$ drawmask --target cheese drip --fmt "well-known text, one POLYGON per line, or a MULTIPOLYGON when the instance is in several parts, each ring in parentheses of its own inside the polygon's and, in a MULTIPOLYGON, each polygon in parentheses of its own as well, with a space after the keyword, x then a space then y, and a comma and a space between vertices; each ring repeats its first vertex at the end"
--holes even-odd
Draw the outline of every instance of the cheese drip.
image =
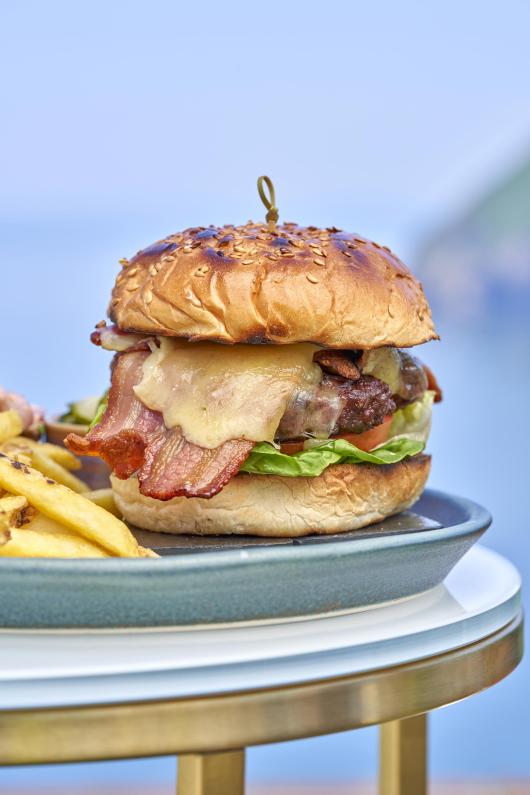
POLYGON ((231 439, 272 442, 277 428, 288 404, 296 391, 318 383, 322 377, 321 368, 311 360, 318 347, 307 343, 282 346, 266 345, 244 345, 226 346, 214 343, 189 343, 162 337, 158 348, 151 353, 144 363, 142 380, 134 389, 137 396, 146 406, 163 414, 165 424, 169 429, 180 425, 183 435, 191 442, 204 448, 214 448, 231 439))

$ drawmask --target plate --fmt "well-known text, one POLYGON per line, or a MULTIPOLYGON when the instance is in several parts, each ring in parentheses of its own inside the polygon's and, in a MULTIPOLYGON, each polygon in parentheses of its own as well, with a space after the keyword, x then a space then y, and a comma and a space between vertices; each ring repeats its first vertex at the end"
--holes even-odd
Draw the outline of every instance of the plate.
POLYGON ((332 536, 316 536, 303 539, 260 539, 245 537, 206 538, 169 536, 135 531, 142 543, 148 543, 162 555, 160 560, 146 559, 70 560, 48 559, 0 559, 0 628, 105 628, 215 624, 320 615, 357 609, 418 594, 440 584, 457 562, 488 527, 492 519, 486 509, 466 499, 427 489, 412 510, 363 529, 332 536))

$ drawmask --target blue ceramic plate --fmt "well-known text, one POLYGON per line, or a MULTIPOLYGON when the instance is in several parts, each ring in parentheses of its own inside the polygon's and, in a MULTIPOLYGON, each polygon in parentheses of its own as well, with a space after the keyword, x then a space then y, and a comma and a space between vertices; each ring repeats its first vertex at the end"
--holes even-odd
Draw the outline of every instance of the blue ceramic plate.
POLYGON ((137 532, 138 536, 162 555, 161 559, 119 560, 0 559, 0 627, 47 628, 95 627, 104 628, 188 625, 284 618, 352 609, 416 594, 438 585, 492 521, 487 510, 468 500, 427 489, 412 510, 367 528, 340 535, 302 539, 189 538, 137 532))

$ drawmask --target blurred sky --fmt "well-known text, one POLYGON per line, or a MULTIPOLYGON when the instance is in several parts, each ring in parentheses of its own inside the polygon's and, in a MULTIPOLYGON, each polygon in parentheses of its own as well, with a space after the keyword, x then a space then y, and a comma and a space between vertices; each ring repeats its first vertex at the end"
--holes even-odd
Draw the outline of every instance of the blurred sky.
MULTIPOLYGON (((282 219, 338 226, 370 236, 412 259, 421 239, 452 217, 530 152, 529 49, 530 4, 526 2, 352 2, 182 3, 160 2, 21 2, 0 2, 0 298, 4 331, 0 381, 56 411, 69 399, 100 391, 106 386, 108 357, 87 342, 92 325, 103 317, 118 260, 170 232, 189 225, 243 221, 264 215, 254 186, 257 175, 268 172, 275 182, 282 219)), ((424 358, 434 364, 448 396, 435 418, 433 484, 485 501, 497 516, 489 541, 528 570, 519 539, 528 528, 522 504, 526 427, 517 449, 496 466, 499 440, 487 434, 492 422, 490 407, 509 399, 509 416, 517 416, 522 392, 530 386, 528 336, 478 332, 462 339, 448 324, 441 344, 425 348, 424 358), (491 382, 492 350, 496 361, 510 362, 508 379, 491 382)), ((528 728, 521 712, 523 669, 494 690, 435 715, 433 761, 436 773, 475 775, 529 775, 528 728)), ((373 773, 375 759, 374 731, 369 731, 253 751, 249 766, 254 779, 339 778, 373 773)), ((83 781, 169 780, 175 771, 171 760, 84 766, 83 781)), ((79 781, 78 768, 0 771, 0 786, 79 781)))
POLYGON ((151 214, 160 226, 241 218, 258 211, 253 190, 253 176, 266 171, 276 178, 283 215, 352 226, 375 210, 389 226, 424 210, 424 202, 450 183, 453 176, 493 154, 494 162, 530 133, 528 86, 530 5, 523 1, 489 2, 315 2, 217 3, 133 2, 39 2, 1 3, 3 140, 0 208, 5 215, 70 213, 151 214))

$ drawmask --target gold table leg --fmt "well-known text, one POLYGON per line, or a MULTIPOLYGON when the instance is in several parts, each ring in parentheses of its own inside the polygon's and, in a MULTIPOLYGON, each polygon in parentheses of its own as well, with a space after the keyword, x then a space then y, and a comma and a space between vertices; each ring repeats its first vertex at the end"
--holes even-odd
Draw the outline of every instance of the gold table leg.
POLYGON ((427 715, 423 714, 408 719, 398 720, 382 724, 380 728, 380 750, 379 795, 426 795, 427 791, 427 715))
POLYGON ((245 750, 239 750, 230 752, 198 754, 185 754, 178 757, 178 774, 177 795, 244 795, 245 750))

